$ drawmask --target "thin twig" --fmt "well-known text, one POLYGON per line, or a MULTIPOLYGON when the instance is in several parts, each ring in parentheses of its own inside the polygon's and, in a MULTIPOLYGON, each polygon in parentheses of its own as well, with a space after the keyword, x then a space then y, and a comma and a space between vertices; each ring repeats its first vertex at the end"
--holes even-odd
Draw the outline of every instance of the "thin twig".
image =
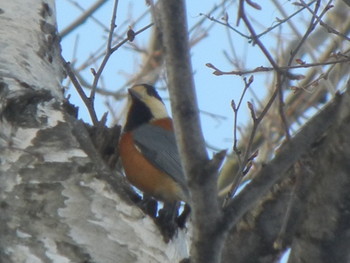
MULTIPOLYGON (((219 69, 211 63, 207 63, 206 66, 210 68, 215 69, 214 70, 213 74, 218 76, 225 75, 238 75, 240 76, 248 74, 263 72, 269 72, 274 70, 274 68, 272 67, 261 66, 251 70, 235 71, 223 71, 219 69)), ((333 64, 344 63, 350 62, 350 58, 346 58, 346 59, 337 60, 333 61, 328 61, 316 63, 305 63, 297 65, 283 66, 279 66, 279 69, 284 70, 296 69, 303 68, 308 68, 312 67, 329 65, 333 64)), ((297 78, 299 76, 299 80, 302 76, 301 75, 296 75, 297 78)))
MULTIPOLYGON (((119 91, 120 90, 116 91, 108 90, 99 86, 97 86, 96 89, 96 93, 101 94, 99 95, 111 96, 115 98, 117 100, 119 100, 125 97, 125 92, 119 91)), ((91 84, 86 81, 80 73, 75 70, 77 69, 72 69, 72 70, 76 76, 82 86, 88 89, 90 89, 92 88, 91 84)))
POLYGON ((253 74, 247 83, 246 78, 244 78, 245 86, 239 100, 237 106, 233 100, 232 101, 231 105, 234 112, 234 144, 233 149, 236 153, 238 157, 240 156, 240 152, 238 148, 237 147, 237 128, 238 112, 240 108, 242 102, 246 92, 254 80, 253 74))
MULTIPOLYGON (((297 46, 295 47, 291 53, 290 58, 288 62, 287 66, 290 66, 292 63, 296 55, 299 51, 301 47, 309 36, 313 31, 323 15, 325 15, 329 8, 326 7, 321 14, 319 18, 314 21, 315 20, 315 16, 313 16, 310 22, 310 24, 306 32, 303 37, 299 42, 297 46)), ((318 1, 315 7, 315 8, 316 13, 319 8, 319 0, 318 1)), ((327 5, 328 7, 329 3, 333 0, 330 0, 330 1, 327 5)), ((307 8, 308 8, 306 5, 304 6, 307 8)), ((282 81, 283 83, 283 80, 282 81)))
POLYGON ((241 36, 247 39, 251 39, 251 37, 242 33, 243 32, 238 31, 237 29, 230 25, 228 21, 224 22, 223 22, 219 20, 214 18, 214 17, 201 13, 199 15, 203 16, 212 21, 221 25, 223 25, 232 30, 241 36))
MULTIPOLYGON (((253 121, 253 127, 251 132, 246 150, 242 161, 240 164, 238 172, 236 176, 234 177, 231 188, 226 197, 223 204, 224 208, 227 205, 229 200, 230 200, 237 190, 243 177, 244 177, 250 156, 256 132, 261 121, 267 112, 270 108, 278 93, 280 87, 277 82, 276 88, 270 99, 260 115, 257 117, 254 109, 252 104, 248 102, 248 106, 250 110, 253 121)), ((255 31, 247 17, 244 10, 244 0, 240 0, 239 7, 237 24, 241 18, 242 19, 249 31, 254 41, 259 47, 265 56, 269 61, 273 67, 278 73, 282 73, 281 69, 280 69, 275 61, 272 56, 263 44, 256 36, 255 31)))
MULTIPOLYGON (((67 35, 70 33, 79 26, 84 23, 87 19, 91 18, 93 13, 97 11, 101 6, 107 2, 107 0, 99 0, 88 9, 78 18, 75 21, 65 28, 60 32, 60 36, 62 39, 67 35)), ((80 7, 80 6, 76 4, 78 7, 79 9, 80 7)))
MULTIPOLYGON (((95 53, 88 58, 83 64, 81 64, 77 70, 79 70, 80 71, 85 69, 90 66, 90 65, 96 61, 97 61, 105 56, 105 50, 106 48, 104 43, 103 45, 98 48, 95 53)), ((146 11, 137 18, 133 23, 134 27, 138 22, 142 21, 148 13, 148 11, 146 11)), ((122 37, 116 37, 113 41, 113 45, 119 43, 120 40, 125 38, 122 37)), ((122 36, 126 36, 129 29, 128 27, 128 29, 123 31, 120 35, 122 36)), ((117 27, 120 28, 121 26, 117 27)))
MULTIPOLYGON (((115 52, 117 50, 123 45, 130 40, 127 38, 126 38, 119 43, 113 47, 111 49, 111 53, 115 52)), ((135 32, 135 36, 141 33, 154 25, 154 23, 151 23, 147 25, 139 30, 135 32)))
MULTIPOLYGON (((256 38, 260 38, 261 36, 265 35, 276 28, 280 26, 284 23, 288 21, 295 16, 305 9, 306 9, 306 6, 303 6, 303 7, 293 13, 289 16, 284 19, 279 20, 276 24, 268 28, 264 31, 256 35, 256 38)), ((210 20, 214 22, 224 26, 235 32, 241 36, 245 38, 253 40, 252 36, 250 36, 246 35, 239 31, 235 28, 227 21, 223 22, 217 19, 212 16, 201 13, 199 14, 210 20)), ((310 6, 316 2, 318 0, 314 0, 305 5, 310 6)))
POLYGON ((237 190, 240 183, 245 174, 244 173, 245 167, 247 164, 248 159, 249 161, 251 150, 252 150, 253 142, 254 139, 257 131, 258 126, 265 116, 275 100, 278 94, 279 88, 278 84, 277 82, 276 87, 276 88, 274 92, 270 98, 268 102, 258 117, 255 117, 255 113, 251 108, 251 111, 253 119, 253 125, 251 133, 248 142, 244 157, 240 167, 239 168, 239 173, 235 178, 230 191, 229 192, 224 203, 224 208, 228 203, 229 199, 234 195, 237 190))
MULTIPOLYGON (((122 46, 130 40, 127 38, 126 38, 113 47, 111 47, 109 51, 107 51, 105 56, 102 62, 98 71, 96 72, 94 81, 92 86, 92 90, 94 88, 96 92, 96 89, 98 81, 98 80, 111 55, 122 46)), ((135 32, 135 36, 141 33, 146 30, 152 26, 153 26, 153 23, 150 24, 135 32)), ((91 98, 91 95, 90 96, 91 98)))
POLYGON ((247 172, 246 167, 248 163, 248 162, 251 158, 251 153, 254 139, 259 125, 271 107, 278 93, 279 88, 277 85, 276 88, 266 105, 258 117, 256 117, 256 115, 255 111, 251 106, 250 109, 253 121, 253 125, 245 152, 244 156, 241 163, 237 174, 234 178, 232 183, 231 188, 224 200, 223 207, 227 207, 226 206, 229 202, 229 200, 233 197, 237 190, 244 176, 247 172))
POLYGON ((240 0, 239 7, 239 14, 240 18, 244 21, 245 25, 249 31, 251 35, 253 42, 253 44, 257 44, 265 56, 276 71, 281 71, 279 67, 275 61, 270 53, 257 36, 256 32, 245 13, 244 8, 244 0, 240 0))
MULTIPOLYGON (((234 141, 233 150, 236 154, 238 162, 238 167, 243 167, 241 157, 241 151, 238 149, 237 144, 237 129, 238 112, 242 103, 244 97, 246 92, 254 80, 253 74, 249 79, 248 82, 244 77, 245 86, 242 93, 239 101, 237 105, 235 103, 232 99, 231 106, 234 112, 234 127, 233 131, 234 135, 234 141)), ((236 190, 237 183, 235 183, 235 179, 233 181, 231 189, 225 199, 222 207, 226 206, 227 201, 231 198, 233 194, 236 190)), ((238 176, 234 177, 238 179, 239 175, 238 176)))
POLYGON ((107 62, 112 53, 111 50, 112 41, 114 30, 116 26, 115 22, 116 20, 116 15, 118 4, 118 0, 115 0, 113 9, 111 21, 109 34, 108 36, 106 52, 105 56, 98 70, 94 76, 94 79, 90 95, 90 100, 91 98, 92 103, 94 103, 95 94, 98 81, 107 62))
POLYGON ((65 62, 64 65, 65 69, 73 84, 79 95, 83 101, 88 110, 89 114, 93 124, 96 125, 98 125, 98 119, 96 113, 94 109, 94 104, 92 103, 91 102, 90 98, 87 97, 84 91, 76 77, 71 67, 69 62, 65 62))
MULTIPOLYGON (((279 21, 278 23, 273 26, 272 26, 263 32, 257 35, 258 39, 259 38, 264 35, 288 21, 296 15, 302 11, 307 7, 305 6, 303 7, 292 14, 284 19, 280 20, 279 21)), ((305 5, 310 6, 316 2, 318 0, 314 0, 305 5)))
MULTIPOLYGON (((233 1, 224 0, 223 2, 222 0, 220 4, 215 4, 212 9, 208 11, 208 16, 213 13, 222 6, 224 10, 224 5, 227 1, 228 3, 226 7, 227 8, 234 3, 233 2, 233 1)), ((205 17, 201 19, 196 23, 189 29, 189 33, 190 35, 193 31, 201 26, 207 18, 205 17)))
MULTIPOLYGON (((324 16, 329 9, 329 5, 332 0, 329 1, 327 5, 322 12, 320 16, 320 17, 317 18, 315 14, 317 13, 320 7, 320 0, 318 0, 316 3, 314 12, 310 22, 310 24, 306 32, 302 38, 299 42, 297 46, 291 53, 287 66, 290 66, 294 60, 295 57, 304 43, 305 43, 309 36, 314 30, 322 17, 324 16)), ((281 76, 278 76, 278 81, 280 81, 279 102, 279 112, 285 132, 286 138, 288 141, 290 138, 289 127, 287 121, 284 111, 284 106, 283 93, 282 86, 286 79, 286 76, 284 75, 281 80, 281 76)), ((304 6, 306 8, 309 10, 310 8, 305 2, 301 0, 301 2, 304 6)))
MULTIPOLYGON (((317 15, 315 11, 311 10, 309 7, 305 6, 310 13, 316 18, 319 20, 320 25, 324 27, 330 33, 332 33, 341 37, 347 40, 348 41, 350 41, 350 38, 344 34, 343 34, 327 24, 322 21, 321 17, 317 15)), ((327 11, 331 8, 334 7, 329 4, 333 1, 329 1, 325 9, 329 9, 325 11, 327 11)), ((302 0, 301 2, 304 4, 305 4, 302 0)))
POLYGON ((290 134, 288 122, 285 114, 284 107, 285 106, 284 99, 284 95, 283 91, 284 91, 282 83, 282 78, 281 74, 277 73, 276 79, 277 85, 278 89, 279 87, 278 94, 278 109, 284 131, 286 138, 287 141, 291 140, 290 139, 290 134))

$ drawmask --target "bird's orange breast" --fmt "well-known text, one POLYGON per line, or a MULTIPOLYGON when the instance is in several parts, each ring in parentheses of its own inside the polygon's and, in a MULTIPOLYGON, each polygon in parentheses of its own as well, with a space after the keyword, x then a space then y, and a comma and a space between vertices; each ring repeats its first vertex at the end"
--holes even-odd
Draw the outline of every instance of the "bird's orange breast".
MULTIPOLYGON (((183 195, 182 191, 179 185, 168 175, 157 168, 143 156, 139 149, 135 145, 132 135, 132 131, 122 134, 119 146, 120 155, 127 179, 136 187, 147 194, 151 195, 158 199, 165 201, 170 201, 181 200, 183 195)), ((153 124, 168 130, 172 130, 172 124, 171 119, 166 119, 155 120, 153 124)))

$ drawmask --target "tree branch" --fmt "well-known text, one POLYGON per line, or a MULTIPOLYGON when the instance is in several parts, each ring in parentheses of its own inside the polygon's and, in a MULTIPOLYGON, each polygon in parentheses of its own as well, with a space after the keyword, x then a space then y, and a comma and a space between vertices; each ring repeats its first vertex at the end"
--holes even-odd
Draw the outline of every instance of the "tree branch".
POLYGON ((193 74, 190 60, 188 38, 188 33, 185 8, 185 4, 183 0, 163 0, 160 5, 161 21, 161 31, 163 35, 163 43, 165 47, 165 56, 167 68, 168 82, 172 108, 174 118, 175 130, 185 172, 188 178, 189 186, 192 197, 191 203, 193 214, 194 238, 191 249, 191 262, 219 262, 221 252, 224 239, 222 233, 215 232, 216 226, 221 214, 217 200, 216 174, 222 159, 222 155, 219 155, 211 161, 209 161, 205 146, 204 138, 200 126, 199 114, 196 96, 194 88, 193 74))

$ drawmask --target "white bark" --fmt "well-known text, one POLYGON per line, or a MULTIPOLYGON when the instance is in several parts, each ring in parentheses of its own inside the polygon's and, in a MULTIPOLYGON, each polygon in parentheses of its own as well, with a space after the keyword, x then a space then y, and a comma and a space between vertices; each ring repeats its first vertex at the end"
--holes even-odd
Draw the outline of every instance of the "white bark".
MULTIPOLYGON (((76 120, 67 115, 62 106, 63 96, 60 84, 63 74, 63 70, 58 39, 56 35, 55 13, 53 0, 44 2, 33 0, 2 1, 0 13, 0 183, 0 262, 154 262, 176 262, 188 256, 187 234, 180 231, 175 239, 166 245, 153 221, 128 201, 120 187, 118 195, 106 179, 111 174, 92 147, 83 142, 90 142, 85 132, 76 120)), ((123 181, 116 175, 112 175, 108 180, 123 181)))

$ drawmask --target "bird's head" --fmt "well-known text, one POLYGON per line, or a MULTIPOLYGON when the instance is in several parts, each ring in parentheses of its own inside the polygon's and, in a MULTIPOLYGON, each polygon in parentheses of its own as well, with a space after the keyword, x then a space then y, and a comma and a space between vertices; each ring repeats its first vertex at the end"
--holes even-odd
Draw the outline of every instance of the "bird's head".
POLYGON ((129 106, 127 118, 126 123, 124 130, 129 131, 134 129, 143 124, 150 122, 150 121, 169 117, 165 106, 161 98, 153 86, 146 84, 139 84, 134 86, 128 90, 129 94, 129 106))

